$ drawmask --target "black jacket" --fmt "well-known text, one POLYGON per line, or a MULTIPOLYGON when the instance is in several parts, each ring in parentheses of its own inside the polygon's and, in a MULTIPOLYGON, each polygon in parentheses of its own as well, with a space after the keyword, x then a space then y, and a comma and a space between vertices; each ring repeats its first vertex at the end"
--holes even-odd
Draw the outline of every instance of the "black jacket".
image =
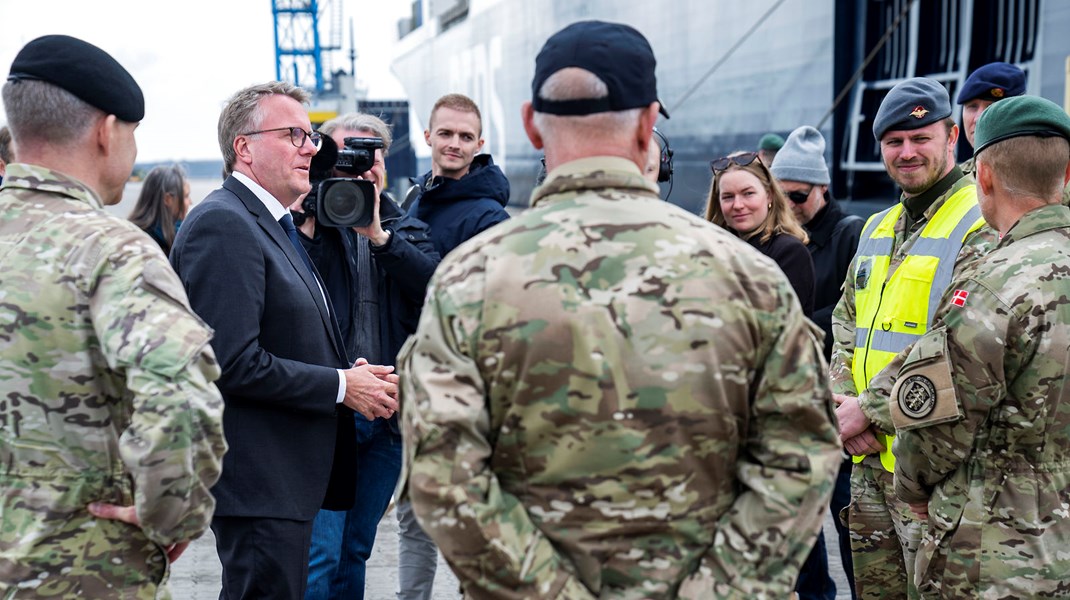
POLYGON ((409 206, 408 213, 430 226, 433 241, 436 249, 442 257, 471 237, 508 218, 508 214, 504 208, 508 202, 510 191, 508 180, 489 155, 476 155, 468 173, 460 179, 433 177, 430 172, 412 181, 418 188, 416 197, 409 206))
POLYGON ((281 227, 254 193, 233 176, 190 211, 179 232, 169 257, 183 283, 193 309, 215 332, 211 344, 223 372, 217 383, 224 400, 224 431, 229 447, 223 461, 222 475, 211 491, 217 502, 215 516, 311 520, 321 507, 341 511, 353 506, 356 473, 353 411, 336 403, 339 384, 338 370, 349 366, 344 344, 316 282, 281 227))
POLYGON ((378 266, 380 297, 388 301, 390 318, 383 321, 382 331, 385 364, 394 365, 399 351, 409 335, 415 333, 418 324, 427 286, 441 258, 433 243, 429 226, 418 219, 398 210, 397 216, 383 219, 383 226, 391 231, 390 241, 380 247, 371 246, 371 255, 378 266))
POLYGON ((304 245, 320 273, 335 308, 347 353, 352 358, 365 358, 373 364, 394 365, 397 355, 408 336, 415 332, 427 285, 440 260, 439 254, 435 251, 427 224, 402 212, 385 193, 382 202, 382 225, 392 233, 386 245, 377 248, 350 228, 317 227, 314 240, 301 236, 304 245))
MULTIPOLYGON (((373 246, 370 241, 348 228, 317 227, 315 240, 301 234, 301 240, 320 273, 336 311, 346 350, 351 358, 365 358, 372 364, 395 365, 397 355, 408 336, 415 332, 428 282, 441 259, 431 240, 428 226, 414 217, 404 214, 387 194, 382 194, 381 217, 383 227, 392 233, 388 242, 380 247, 373 246)), ((389 419, 391 431, 400 435, 396 415, 389 419)))
POLYGON ((804 315, 811 318, 814 310, 814 296, 815 274, 814 264, 801 241, 791 235, 781 234, 775 234, 765 243, 760 242, 760 234, 748 238, 748 242, 758 250, 775 261, 787 277, 800 302, 804 315))
POLYGON ((816 283, 815 308, 812 320, 825 331, 824 350, 826 359, 830 359, 833 343, 831 327, 832 323, 832 313, 842 294, 842 287, 852 260, 858 247, 860 235, 865 223, 863 218, 845 213, 833 198, 829 197, 827 205, 815 214, 814 218, 804 226, 811 238, 808 246, 816 271, 816 283))

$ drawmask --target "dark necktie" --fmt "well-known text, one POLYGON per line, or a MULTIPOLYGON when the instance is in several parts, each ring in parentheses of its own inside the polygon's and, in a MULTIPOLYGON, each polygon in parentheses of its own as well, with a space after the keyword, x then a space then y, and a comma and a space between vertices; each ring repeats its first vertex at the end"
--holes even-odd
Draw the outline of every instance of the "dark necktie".
POLYGON ((279 221, 291 243, 309 271, 315 281, 315 272, 307 253, 302 244, 291 215, 287 212, 279 221))

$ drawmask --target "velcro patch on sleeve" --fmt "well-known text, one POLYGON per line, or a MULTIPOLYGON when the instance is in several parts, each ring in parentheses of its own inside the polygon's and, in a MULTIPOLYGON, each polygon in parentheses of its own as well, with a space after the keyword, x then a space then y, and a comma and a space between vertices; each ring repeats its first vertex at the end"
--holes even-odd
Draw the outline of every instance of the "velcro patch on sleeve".
POLYGON ((900 372, 890 397, 892 421, 897 430, 909 430, 959 420, 964 416, 953 385, 950 364, 946 347, 946 331, 942 328, 930 332, 918 341, 900 372))

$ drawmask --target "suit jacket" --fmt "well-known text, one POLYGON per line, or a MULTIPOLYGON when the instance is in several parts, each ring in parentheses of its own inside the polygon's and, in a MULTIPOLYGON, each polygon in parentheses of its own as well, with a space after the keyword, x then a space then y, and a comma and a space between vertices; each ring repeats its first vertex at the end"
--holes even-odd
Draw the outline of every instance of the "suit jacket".
POLYGON ((353 411, 336 403, 339 381, 336 369, 350 366, 335 323, 316 283, 283 230, 260 200, 238 180, 232 177, 190 211, 173 245, 170 260, 185 287, 194 311, 216 331, 211 343, 223 372, 217 384, 224 398, 224 432, 230 448, 224 459, 222 476, 212 491, 217 501, 216 516, 260 517, 311 520, 320 508, 347 509, 353 505, 355 476, 353 411))

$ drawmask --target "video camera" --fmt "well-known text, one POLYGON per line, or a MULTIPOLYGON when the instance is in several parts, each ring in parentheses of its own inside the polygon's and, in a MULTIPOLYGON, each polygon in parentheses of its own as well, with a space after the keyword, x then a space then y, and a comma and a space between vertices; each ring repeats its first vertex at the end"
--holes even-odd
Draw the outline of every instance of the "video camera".
MULTIPOLYGON (((372 182, 355 178, 333 177, 334 169, 355 175, 359 175, 371 169, 375 160, 375 151, 385 147, 381 137, 348 137, 344 139, 344 148, 340 149, 331 137, 323 134, 319 152, 312 158, 309 177, 311 188, 302 203, 304 217, 314 217, 320 225, 339 228, 368 226, 372 223, 375 198, 375 188, 372 182)), ((304 221, 295 214, 295 224, 300 225, 304 221)))

